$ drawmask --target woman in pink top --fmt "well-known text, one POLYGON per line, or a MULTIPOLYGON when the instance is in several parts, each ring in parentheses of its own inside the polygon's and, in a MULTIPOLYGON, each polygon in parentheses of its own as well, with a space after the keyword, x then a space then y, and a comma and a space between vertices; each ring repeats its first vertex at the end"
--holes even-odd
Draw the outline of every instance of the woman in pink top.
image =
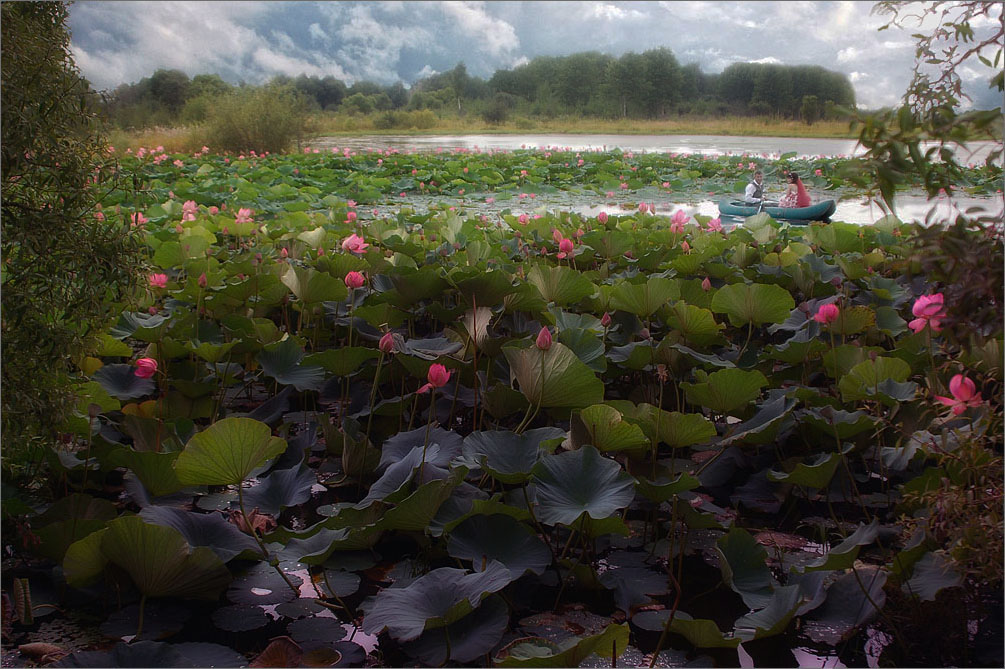
POLYGON ((787 176, 788 182, 786 192, 779 201, 779 207, 808 207, 811 203, 811 199, 801 180, 795 172, 789 172, 787 176))

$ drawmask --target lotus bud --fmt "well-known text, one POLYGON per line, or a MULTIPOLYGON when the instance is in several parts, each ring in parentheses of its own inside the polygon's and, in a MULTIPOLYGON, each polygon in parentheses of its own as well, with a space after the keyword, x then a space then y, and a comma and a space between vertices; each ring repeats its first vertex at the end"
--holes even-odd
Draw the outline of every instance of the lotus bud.
POLYGON ((379 341, 378 346, 380 351, 386 354, 390 354, 394 353, 394 338, 392 332, 386 332, 379 341))
POLYGON ((604 328, 608 328, 611 325, 612 319, 609 313, 605 312, 602 316, 600 320, 601 324, 604 328))
POLYGON ((552 336, 549 329, 546 327, 542 327, 536 339, 536 346, 542 350, 549 350, 552 345, 552 336))
POLYGON ((702 282, 701 285, 703 291, 708 292, 711 288, 711 283, 709 278, 705 277, 702 282))
POLYGON ((157 372, 158 366, 156 359, 144 357, 146 358, 141 358, 136 361, 136 368, 134 372, 135 376, 142 378, 150 378, 157 372))
POLYGON ((362 273, 355 271, 350 271, 345 275, 344 281, 346 286, 352 289, 358 288, 364 285, 365 281, 365 277, 362 273))

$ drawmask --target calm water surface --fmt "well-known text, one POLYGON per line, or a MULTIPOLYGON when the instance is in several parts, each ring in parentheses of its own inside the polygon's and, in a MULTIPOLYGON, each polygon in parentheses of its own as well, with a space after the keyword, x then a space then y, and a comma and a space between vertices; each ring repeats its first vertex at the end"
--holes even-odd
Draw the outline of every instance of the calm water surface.
MULTIPOLYGON (((861 155, 864 151, 854 140, 838 139, 693 135, 599 135, 538 134, 534 135, 455 135, 427 136, 383 135, 319 138, 310 145, 325 151, 349 149, 356 152, 396 150, 401 153, 443 151, 497 152, 524 149, 590 151, 622 150, 637 152, 724 154, 776 158, 783 153, 794 152, 801 157, 861 155)), ((678 209, 709 216, 718 216, 717 201, 676 194, 674 200, 635 193, 610 199, 598 195, 540 194, 536 198, 487 204, 482 196, 464 199, 409 197, 406 201, 420 211, 435 203, 450 201, 451 206, 488 213, 509 209, 515 213, 530 213, 539 208, 571 210, 590 216, 600 213, 626 213, 625 204, 641 201, 653 202, 659 215, 667 215, 678 209)), ((994 197, 967 197, 941 198, 930 201, 922 192, 898 194, 896 214, 904 221, 925 221, 930 212, 934 213, 933 221, 949 221, 978 207, 984 215, 993 214, 1001 220, 1004 208, 1001 193, 994 197)), ((873 223, 885 214, 879 207, 861 196, 842 199, 839 193, 810 191, 814 201, 837 199, 837 209, 832 219, 864 225, 873 223)), ((981 162, 997 144, 991 142, 978 142, 959 152, 963 163, 981 162)), ((784 184, 768 184, 769 196, 783 193, 784 184)), ((399 204, 376 208, 384 213, 397 208, 399 204)))

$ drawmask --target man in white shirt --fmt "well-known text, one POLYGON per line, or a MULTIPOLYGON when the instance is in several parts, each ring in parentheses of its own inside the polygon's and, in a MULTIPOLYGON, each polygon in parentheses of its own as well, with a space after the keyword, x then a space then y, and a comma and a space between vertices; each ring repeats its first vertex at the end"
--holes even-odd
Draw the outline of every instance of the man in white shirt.
POLYGON ((744 200, 748 204, 760 204, 764 201, 763 188, 763 173, 759 170, 754 172, 753 177, 753 181, 748 184, 745 189, 744 200))

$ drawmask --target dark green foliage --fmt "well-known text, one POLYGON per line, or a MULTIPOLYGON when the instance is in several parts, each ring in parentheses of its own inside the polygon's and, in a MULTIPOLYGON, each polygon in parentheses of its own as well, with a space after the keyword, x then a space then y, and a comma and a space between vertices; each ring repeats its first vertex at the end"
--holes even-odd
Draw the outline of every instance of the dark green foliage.
POLYGON ((46 443, 65 411, 69 360, 88 352, 90 337, 107 324, 113 307, 133 286, 138 275, 138 245, 121 218, 107 211, 109 221, 101 222, 95 217, 96 195, 89 182, 103 182, 109 175, 105 148, 98 135, 89 100, 93 95, 72 62, 66 25, 67 9, 62 3, 3 3, 2 8, 2 243, 3 265, 2 288, 2 421, 5 464, 11 465, 33 445, 46 443))
POLYGON ((206 142, 222 151, 259 151, 280 152, 290 148, 294 141, 299 142, 306 134, 308 99, 290 86, 271 84, 260 88, 252 87, 240 88, 226 95, 217 97, 207 117, 206 142))

